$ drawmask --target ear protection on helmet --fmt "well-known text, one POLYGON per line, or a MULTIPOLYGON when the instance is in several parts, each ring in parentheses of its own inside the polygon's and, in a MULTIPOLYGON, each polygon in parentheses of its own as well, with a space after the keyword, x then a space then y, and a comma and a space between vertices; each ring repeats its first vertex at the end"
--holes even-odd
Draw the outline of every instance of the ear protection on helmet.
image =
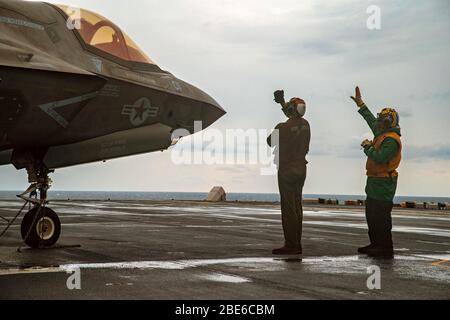
POLYGON ((304 115, 306 111, 306 105, 303 99, 293 97, 289 102, 288 102, 283 110, 286 116, 290 117, 289 118, 297 116, 304 116, 304 115))
POLYGON ((290 118, 294 117, 298 115, 296 106, 290 103, 287 103, 285 107, 282 109, 285 115, 289 118, 290 118))

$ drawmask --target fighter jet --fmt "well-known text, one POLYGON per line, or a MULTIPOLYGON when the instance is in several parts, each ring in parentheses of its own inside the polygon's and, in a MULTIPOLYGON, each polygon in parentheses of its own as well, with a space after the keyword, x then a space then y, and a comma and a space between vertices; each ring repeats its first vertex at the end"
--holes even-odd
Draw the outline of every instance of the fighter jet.
POLYGON ((21 224, 21 233, 25 243, 32 247, 46 247, 54 245, 59 238, 61 227, 57 214, 47 206, 47 191, 50 186, 49 173, 59 168, 168 149, 174 141, 174 132, 192 134, 194 130, 194 121, 201 121, 203 130, 225 114, 224 109, 211 97, 199 89, 161 69, 117 25, 98 14, 86 10, 63 5, 13 0, 0 0, 0 165, 12 164, 17 169, 27 170, 30 187, 20 196, 28 203, 33 203, 33 208, 25 214, 21 224))

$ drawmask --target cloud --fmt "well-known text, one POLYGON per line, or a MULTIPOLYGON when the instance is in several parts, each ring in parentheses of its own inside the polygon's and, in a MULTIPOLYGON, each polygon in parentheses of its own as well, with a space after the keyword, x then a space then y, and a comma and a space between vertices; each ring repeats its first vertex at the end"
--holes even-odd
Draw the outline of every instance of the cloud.
POLYGON ((405 146, 403 154, 404 155, 404 159, 409 160, 450 160, 450 145, 446 144, 434 144, 436 145, 424 146, 405 146))
MULTIPOLYGON (((250 171, 255 171, 253 167, 249 165, 228 165, 226 166, 219 166, 217 169, 217 171, 233 174, 242 174, 247 173, 250 171)), ((256 168, 259 169, 259 168, 260 167, 256 168)))
POLYGON ((402 108, 400 115, 400 118, 409 118, 413 117, 413 113, 414 113, 412 108, 402 108))
POLYGON ((444 91, 436 92, 421 94, 414 93, 409 95, 408 98, 410 99, 422 101, 422 102, 443 101, 447 102, 450 101, 450 90, 446 90, 444 91))
MULTIPOLYGON (((404 161, 415 160, 450 160, 450 144, 417 145, 403 144, 402 156, 404 161)), ((343 143, 339 145, 319 144, 312 144, 310 154, 312 156, 325 156, 343 158, 365 159, 367 157, 356 142, 354 143, 343 143)))

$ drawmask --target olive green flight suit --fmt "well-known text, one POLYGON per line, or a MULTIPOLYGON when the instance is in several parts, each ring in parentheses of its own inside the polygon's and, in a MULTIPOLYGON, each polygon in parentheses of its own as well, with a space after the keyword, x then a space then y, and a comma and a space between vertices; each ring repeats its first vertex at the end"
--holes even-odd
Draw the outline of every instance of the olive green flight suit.
POLYGON ((285 123, 280 123, 274 128, 278 130, 279 143, 272 141, 273 133, 267 140, 269 146, 278 148, 279 155, 278 160, 278 182, 281 204, 282 220, 285 242, 285 246, 289 248, 302 248, 301 244, 303 215, 302 204, 302 194, 307 172, 307 162, 305 158, 309 150, 310 138, 311 136, 309 123, 301 117, 289 118, 285 123))

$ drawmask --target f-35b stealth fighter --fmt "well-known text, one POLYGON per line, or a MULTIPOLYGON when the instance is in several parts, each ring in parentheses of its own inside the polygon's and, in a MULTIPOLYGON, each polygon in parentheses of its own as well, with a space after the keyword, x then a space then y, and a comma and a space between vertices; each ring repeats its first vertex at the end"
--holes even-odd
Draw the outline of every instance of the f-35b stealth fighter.
POLYGON ((103 17, 92 12, 63 5, 12 0, 0 0, 0 165, 12 164, 18 169, 26 169, 31 187, 20 196, 27 201, 34 203, 34 208, 25 215, 21 226, 22 236, 26 244, 33 247, 45 247, 55 244, 60 234, 60 223, 57 214, 45 205, 49 185, 48 174, 58 168, 167 149, 172 143, 172 134, 177 128, 193 134, 194 121, 202 121, 202 127, 206 128, 226 113, 215 100, 199 89, 162 70, 115 24, 103 17), (39 193, 39 200, 26 196, 39 193))

